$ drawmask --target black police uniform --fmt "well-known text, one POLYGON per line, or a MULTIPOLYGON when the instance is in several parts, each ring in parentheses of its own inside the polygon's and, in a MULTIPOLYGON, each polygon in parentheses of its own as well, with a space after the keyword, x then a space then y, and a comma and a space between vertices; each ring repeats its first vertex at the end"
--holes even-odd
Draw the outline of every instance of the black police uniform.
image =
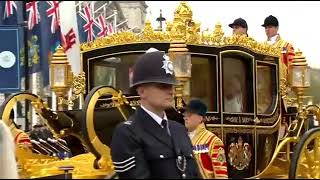
MULTIPOLYGON (((113 134, 111 145, 111 154, 115 170, 120 178, 173 178, 177 179, 182 178, 200 178, 199 174, 198 167, 192 153, 192 144, 185 127, 179 123, 169 120, 168 123, 171 136, 168 133, 166 128, 162 128, 151 116, 140 107, 138 107, 135 113, 126 121, 117 126, 113 134)), ((164 52, 157 51, 146 53, 139 57, 133 68, 133 76, 131 88, 136 88, 139 84, 151 83, 176 84, 172 63, 164 52)))
POLYGON ((167 130, 163 128, 148 114, 140 107, 138 107, 134 115, 130 117, 128 121, 118 125, 112 138, 111 149, 112 158, 115 170, 119 176, 119 178, 162 178, 177 179, 181 178, 184 173, 186 178, 199 178, 198 167, 193 156, 192 148, 192 144, 187 134, 186 128, 182 125, 174 121, 169 120, 168 122, 171 136, 168 135, 167 130), (178 156, 184 157, 187 161, 179 164, 178 160, 178 156))

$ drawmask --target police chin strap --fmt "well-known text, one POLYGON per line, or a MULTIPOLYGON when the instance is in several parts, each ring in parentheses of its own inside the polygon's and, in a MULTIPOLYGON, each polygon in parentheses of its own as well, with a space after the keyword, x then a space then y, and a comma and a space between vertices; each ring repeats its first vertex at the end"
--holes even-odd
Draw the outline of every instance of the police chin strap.
POLYGON ((182 178, 185 179, 186 177, 186 176, 185 172, 187 163, 186 161, 186 157, 183 155, 178 155, 176 161, 177 168, 180 170, 182 178))
POLYGON ((186 174, 185 172, 187 164, 186 158, 182 153, 180 148, 178 147, 177 146, 175 142, 173 137, 171 136, 170 136, 172 141, 173 147, 174 145, 174 150, 177 157, 176 160, 176 165, 179 170, 181 175, 183 179, 186 179, 186 174))

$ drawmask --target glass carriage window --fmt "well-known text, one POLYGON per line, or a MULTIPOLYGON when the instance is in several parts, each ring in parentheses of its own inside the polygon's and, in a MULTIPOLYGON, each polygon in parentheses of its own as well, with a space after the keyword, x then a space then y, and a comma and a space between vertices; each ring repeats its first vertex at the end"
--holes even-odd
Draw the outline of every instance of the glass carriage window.
POLYGON ((274 109, 273 105, 277 98, 276 87, 275 71, 272 65, 263 65, 258 63, 257 68, 257 83, 256 87, 257 95, 257 113, 260 114, 271 114, 274 109))
POLYGON ((236 53, 232 52, 223 54, 222 59, 222 64, 223 68, 222 72, 223 92, 223 106, 225 112, 236 113, 253 113, 254 109, 253 104, 253 86, 252 81, 253 77, 252 68, 252 60, 248 60, 249 57, 236 53))
POLYGON ((217 74, 216 65, 216 57, 214 56, 210 57, 198 56, 192 55, 192 64, 190 84, 189 84, 191 92, 190 93, 190 98, 198 98, 204 101, 208 106, 208 110, 211 111, 217 111, 217 89, 216 72, 217 74))
POLYGON ((94 72, 97 72, 95 73, 100 75, 98 75, 93 77, 94 81, 94 86, 98 86, 103 85, 111 86, 115 87, 116 85, 116 68, 112 67, 104 66, 100 66, 96 65, 98 66, 94 66, 94 72))
POLYGON ((134 63, 137 58, 141 53, 134 53, 130 54, 123 54, 112 56, 105 57, 102 59, 97 60, 93 60, 92 64, 90 67, 90 71, 91 89, 94 87, 101 85, 108 85, 122 90, 125 94, 129 94, 130 92, 129 87, 130 83, 130 79, 131 69, 133 67, 134 63))

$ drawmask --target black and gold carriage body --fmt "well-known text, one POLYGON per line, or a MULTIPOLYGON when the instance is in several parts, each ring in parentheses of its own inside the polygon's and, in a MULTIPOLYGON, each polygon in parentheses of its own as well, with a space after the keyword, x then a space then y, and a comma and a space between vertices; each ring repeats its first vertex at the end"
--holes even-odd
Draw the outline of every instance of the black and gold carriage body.
MULTIPOLYGON (((248 48, 234 45, 222 47, 207 46, 203 45, 187 44, 191 58, 192 65, 191 72, 191 77, 188 82, 190 87, 189 98, 200 98, 207 104, 209 108, 206 125, 209 129, 221 138, 225 144, 226 150, 226 155, 231 150, 232 144, 237 144, 239 139, 243 139, 243 144, 247 145, 251 158, 244 161, 249 161, 246 167, 239 167, 237 165, 230 163, 229 172, 231 176, 248 177, 254 176, 259 170, 263 170, 268 164, 278 142, 278 133, 281 110, 281 98, 279 92, 279 57, 266 55, 255 52, 248 48), (224 90, 235 89, 229 80, 235 77, 241 86, 241 93, 242 102, 240 111, 234 111, 226 106, 224 100, 225 94, 224 90), (257 162, 264 162, 264 164, 257 162)), ((158 43, 134 43, 102 48, 85 52, 82 57, 87 81, 87 91, 100 85, 108 85, 121 89, 127 98, 129 104, 133 106, 137 105, 137 97, 131 92, 129 87, 130 79, 130 70, 138 56, 145 52, 150 48, 154 48, 167 53, 170 47, 170 43, 158 43), (102 84, 107 82, 111 84, 102 84)), ((182 114, 171 113, 172 118, 177 121, 183 123, 182 114)), ((175 111, 179 112, 178 107, 175 111)))

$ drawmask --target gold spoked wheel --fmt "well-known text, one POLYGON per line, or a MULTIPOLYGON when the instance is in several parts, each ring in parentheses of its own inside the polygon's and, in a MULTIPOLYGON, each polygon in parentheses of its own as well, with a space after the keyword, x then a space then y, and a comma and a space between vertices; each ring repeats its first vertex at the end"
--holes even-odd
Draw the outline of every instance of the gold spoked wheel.
POLYGON ((319 179, 320 177, 320 127, 316 128, 314 128, 306 132, 302 137, 298 144, 297 144, 292 157, 290 165, 289 176, 290 179, 301 179, 299 178, 308 179, 319 179))

